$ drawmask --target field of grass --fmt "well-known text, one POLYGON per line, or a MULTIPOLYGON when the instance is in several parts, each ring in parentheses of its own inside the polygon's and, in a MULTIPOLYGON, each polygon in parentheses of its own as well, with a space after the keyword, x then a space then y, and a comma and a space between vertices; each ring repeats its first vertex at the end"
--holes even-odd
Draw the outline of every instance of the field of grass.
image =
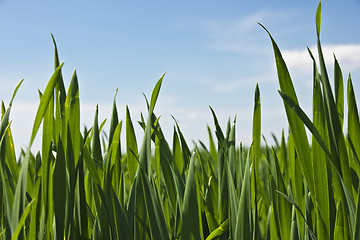
POLYGON ((214 110, 210 108, 214 122, 214 129, 208 127, 209 142, 193 145, 186 142, 179 125, 175 122, 171 147, 165 138, 160 124, 161 120, 154 112, 164 75, 157 81, 147 105, 148 111, 138 122, 134 122, 127 107, 125 120, 119 120, 115 94, 109 130, 103 129, 104 122, 99 122, 97 109, 91 129, 80 130, 80 101, 77 75, 75 71, 66 92, 55 40, 55 70, 44 91, 39 93, 40 101, 28 147, 16 157, 11 130, 10 114, 12 102, 21 83, 16 88, 8 106, 1 104, 0 150, 0 239, 208 239, 360 239, 360 125, 356 100, 350 75, 345 86, 340 66, 335 57, 333 85, 332 89, 322 53, 320 40, 321 2, 316 13, 317 44, 319 59, 315 60, 309 49, 309 55, 313 60, 313 97, 312 116, 308 116, 300 107, 290 75, 276 42, 268 32, 273 47, 280 89, 279 94, 283 100, 289 126, 289 137, 285 140, 284 133, 275 146, 261 145, 261 103, 259 86, 254 91, 253 130, 253 140, 250 146, 242 146, 241 141, 234 138, 236 119, 229 121, 225 130, 220 127, 214 110), (42 127, 41 151, 32 154, 31 147, 40 127, 42 127), (134 124, 140 124, 144 131, 140 146, 134 131, 134 124), (124 144, 120 140, 120 134, 127 136, 124 144), (311 132, 312 137, 308 139, 306 129, 311 132))

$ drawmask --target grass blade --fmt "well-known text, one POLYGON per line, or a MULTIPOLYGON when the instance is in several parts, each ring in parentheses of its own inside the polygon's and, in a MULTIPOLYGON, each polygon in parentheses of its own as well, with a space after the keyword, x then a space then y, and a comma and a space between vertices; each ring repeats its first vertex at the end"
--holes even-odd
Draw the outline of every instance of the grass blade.
POLYGON ((134 129, 131 118, 130 113, 128 106, 126 106, 126 139, 127 157, 127 161, 128 169, 130 180, 132 183, 134 180, 135 176, 138 166, 138 150, 135 132, 134 129))
POLYGON ((187 178, 186 182, 185 191, 182 210, 182 217, 181 238, 183 239, 194 240, 198 240, 203 239, 202 228, 201 215, 201 211, 199 202, 198 189, 198 184, 196 179, 195 168, 195 162, 196 160, 195 155, 195 151, 191 156, 189 169, 187 178))
POLYGON ((61 73, 61 69, 63 65, 63 63, 61 63, 59 67, 58 66, 50 79, 40 100, 40 103, 38 108, 37 111, 34 123, 29 144, 29 148, 31 147, 35 138, 37 132, 40 126, 42 120, 45 114, 47 108, 54 94, 54 90, 55 86, 57 83, 61 73))

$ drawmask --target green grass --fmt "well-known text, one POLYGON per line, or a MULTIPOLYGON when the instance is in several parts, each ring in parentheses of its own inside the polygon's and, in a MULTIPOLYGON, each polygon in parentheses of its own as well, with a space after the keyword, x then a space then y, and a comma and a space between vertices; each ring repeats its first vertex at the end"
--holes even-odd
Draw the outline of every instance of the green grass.
POLYGON ((22 81, 17 86, 8 106, 1 104, 0 147, 0 239, 230 239, 360 239, 360 161, 360 123, 354 90, 350 74, 345 88, 340 65, 334 57, 334 89, 332 89, 322 53, 320 39, 321 3, 316 13, 317 44, 319 57, 318 64, 309 49, 309 56, 313 61, 313 105, 311 118, 304 112, 299 104, 294 86, 285 62, 274 39, 266 29, 273 47, 280 89, 279 94, 283 101, 289 125, 289 136, 285 140, 284 133, 276 146, 261 145, 261 106, 260 89, 257 84, 254 92, 253 139, 251 146, 245 147, 235 137, 236 119, 228 122, 225 131, 220 127, 215 110, 210 108, 214 122, 214 130, 208 126, 209 141, 206 145, 201 141, 194 146, 187 143, 175 119, 171 147, 165 138, 155 108, 164 75, 157 81, 149 102, 146 98, 148 112, 136 123, 132 121, 130 110, 126 105, 126 121, 119 120, 115 93, 109 130, 103 129, 105 122, 99 122, 97 107, 95 113, 93 127, 80 131, 80 103, 78 81, 75 71, 66 92, 61 72, 63 64, 59 62, 58 52, 54 38, 55 56, 55 70, 44 91, 39 93, 40 100, 28 147, 16 158, 9 117, 13 100, 22 81), (32 143, 42 125, 41 150, 35 154, 31 151, 32 143), (143 137, 139 146, 134 130, 135 123, 143 127, 143 137), (125 143, 120 141, 121 134, 126 134, 125 143), (305 132, 307 128, 312 134, 310 140, 305 132), (108 132, 104 138, 102 132, 108 132))

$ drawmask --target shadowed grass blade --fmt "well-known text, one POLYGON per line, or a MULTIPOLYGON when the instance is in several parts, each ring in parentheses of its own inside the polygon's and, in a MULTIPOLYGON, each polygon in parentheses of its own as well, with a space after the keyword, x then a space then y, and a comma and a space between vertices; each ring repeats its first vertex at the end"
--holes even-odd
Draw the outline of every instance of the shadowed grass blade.
POLYGON ((58 146, 58 150, 56 158, 54 170, 53 175, 53 195, 54 211, 55 217, 56 231, 55 229, 57 239, 64 239, 65 221, 65 213, 66 205, 68 204, 67 199, 67 194, 68 188, 67 190, 66 175, 66 160, 63 145, 62 147, 62 142, 59 138, 58 146))

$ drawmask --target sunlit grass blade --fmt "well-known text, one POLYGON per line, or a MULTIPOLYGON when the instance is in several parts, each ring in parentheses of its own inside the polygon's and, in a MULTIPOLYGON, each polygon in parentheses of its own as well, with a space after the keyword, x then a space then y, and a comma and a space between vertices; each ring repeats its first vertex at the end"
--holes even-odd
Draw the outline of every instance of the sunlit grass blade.
POLYGON ((252 226, 251 221, 252 223, 251 210, 251 184, 250 159, 249 154, 246 162, 244 176, 242 184, 239 203, 238 210, 237 219, 235 229, 235 233, 233 237, 235 239, 242 240, 251 239, 253 235, 252 230, 252 226))
POLYGON ((118 114, 116 103, 116 98, 118 90, 119 89, 116 89, 113 102, 113 106, 112 110, 110 126, 109 135, 109 148, 112 142, 113 136, 115 129, 119 123, 118 114))
POLYGON ((14 232, 11 239, 12 240, 18 239, 20 233, 22 229, 28 215, 30 211, 32 206, 37 200, 38 199, 33 199, 26 207, 22 215, 14 232))
MULTIPOLYGON (((348 136, 350 139, 354 148, 357 157, 360 157, 360 123, 359 118, 358 109, 355 96, 354 89, 351 78, 349 75, 347 86, 347 91, 348 113, 348 136)), ((360 176, 360 172, 357 172, 358 176, 360 176)), ((355 166, 354 169, 356 170, 355 166)))
POLYGON ((184 163, 184 168, 188 168, 188 166, 191 155, 190 151, 185 139, 175 118, 173 117, 174 120, 176 125, 178 134, 180 138, 180 141, 182 150, 182 154, 184 163))
MULTIPOLYGON (((326 160, 326 154, 319 144, 316 140, 315 136, 312 136, 312 154, 314 170, 315 187, 316 195, 316 199, 318 206, 317 228, 319 239, 326 239, 330 238, 331 232, 330 234, 331 229, 330 225, 331 221, 330 214, 330 199, 329 188, 331 188, 331 180, 328 176, 328 168, 326 160)), ((308 50, 310 55, 313 60, 313 122, 314 126, 322 137, 326 145, 328 144, 328 135, 327 135, 325 115, 323 103, 323 96, 320 83, 320 75, 317 69, 316 62, 309 48, 308 50)), ((340 85, 339 88, 339 104, 341 101, 340 92, 340 85)), ((337 80, 338 84, 340 84, 340 79, 337 80)))
POLYGON ((129 178, 130 176, 130 181, 133 182, 138 166, 138 159, 137 161, 138 155, 138 149, 137 144, 136 137, 130 114, 130 112, 128 108, 128 106, 126 106, 126 140, 127 156, 126 156, 128 168, 129 178))
POLYGON ((121 148, 120 137, 122 126, 122 121, 120 121, 120 122, 116 127, 113 134, 113 138, 111 142, 111 144, 109 148, 109 155, 108 155, 111 167, 114 168, 113 173, 113 185, 117 193, 121 195, 121 148))
POLYGON ((78 80, 76 70, 74 70, 70 83, 65 102, 65 107, 66 123, 70 131, 65 132, 67 133, 70 132, 72 140, 72 146, 74 154, 74 160, 76 165, 79 157, 81 140, 80 127, 80 104, 79 91, 78 80))
MULTIPOLYGON (((310 190, 310 192, 314 194, 314 186, 313 171, 311 161, 311 156, 310 147, 307 138, 304 125, 300 119, 298 119, 294 112, 293 113, 291 109, 284 101, 284 105, 289 124, 290 130, 292 132, 295 146, 296 148, 303 174, 308 185, 310 190)), ((267 32, 271 40, 273 47, 275 57, 278 76, 279 83, 281 91, 284 92, 297 104, 298 102, 294 87, 288 70, 284 60, 280 51, 275 41, 269 32, 261 25, 267 32)))
POLYGON ((343 126, 344 114, 344 90, 343 77, 341 69, 337 59, 336 58, 334 54, 334 84, 335 96, 335 100, 337 108, 339 118, 340 122, 340 125, 343 126))
POLYGON ((310 235, 311 238, 313 239, 317 239, 312 229, 311 224, 308 224, 310 223, 306 221, 306 218, 304 214, 296 203, 288 196, 281 192, 277 191, 278 195, 279 194, 292 204, 305 221, 307 225, 307 230, 310 235))
POLYGON ((198 185, 195 172, 195 166, 196 156, 195 158, 196 153, 193 153, 190 160, 190 164, 187 178, 183 203, 182 212, 182 220, 181 239, 196 240, 203 239, 202 228, 201 215, 201 211, 199 202, 198 189, 198 185))
POLYGON ((39 107, 38 107, 31 135, 29 145, 29 149, 32 145, 43 118, 45 114, 47 108, 54 94, 54 89, 59 77, 61 73, 61 69, 63 65, 63 62, 55 71, 49 81, 41 97, 39 107))
POLYGON ((174 160, 175 164, 178 169, 179 173, 182 174, 184 170, 184 161, 182 156, 182 152, 179 138, 177 133, 176 130, 176 129, 174 125, 173 138, 173 152, 174 160))
POLYGON ((163 79, 166 73, 164 73, 160 78, 156 84, 152 92, 150 104, 150 111, 148 111, 152 113, 154 110, 157 99, 159 94, 163 79))
POLYGON ((326 68, 326 66, 321 46, 320 39, 320 19, 319 14, 321 17, 321 3, 320 1, 317 11, 317 24, 316 22, 318 35, 317 40, 317 47, 318 51, 321 74, 321 81, 324 93, 325 109, 327 116, 327 121, 330 143, 331 154, 334 156, 333 159, 334 163, 341 175, 344 180, 344 182, 348 189, 351 189, 351 175, 344 134, 343 135, 342 126, 330 84, 326 68))
POLYGON ((146 208, 148 216, 150 228, 151 236, 152 239, 160 239, 158 240, 165 239, 170 239, 166 222, 162 209, 155 195, 155 190, 154 185, 151 185, 147 177, 141 169, 140 179, 144 193, 144 197, 146 204, 146 208))
MULTIPOLYGON (((30 150, 28 149, 26 153, 25 157, 22 163, 16 187, 12 211, 11 222, 10 221, 11 232, 14 233, 17 227, 21 217, 25 208, 26 198, 26 186, 30 157, 30 150)), ((21 236, 18 238, 24 238, 23 231, 22 230, 21 236)))
POLYGON ((334 233, 334 239, 350 239, 350 233, 349 224, 346 212, 342 203, 342 201, 340 201, 337 205, 337 209, 335 226, 334 233))
POLYGON ((208 240, 213 240, 217 239, 228 230, 230 222, 230 219, 225 220, 222 224, 221 222, 221 224, 218 228, 211 232, 211 234, 205 239, 208 240))

